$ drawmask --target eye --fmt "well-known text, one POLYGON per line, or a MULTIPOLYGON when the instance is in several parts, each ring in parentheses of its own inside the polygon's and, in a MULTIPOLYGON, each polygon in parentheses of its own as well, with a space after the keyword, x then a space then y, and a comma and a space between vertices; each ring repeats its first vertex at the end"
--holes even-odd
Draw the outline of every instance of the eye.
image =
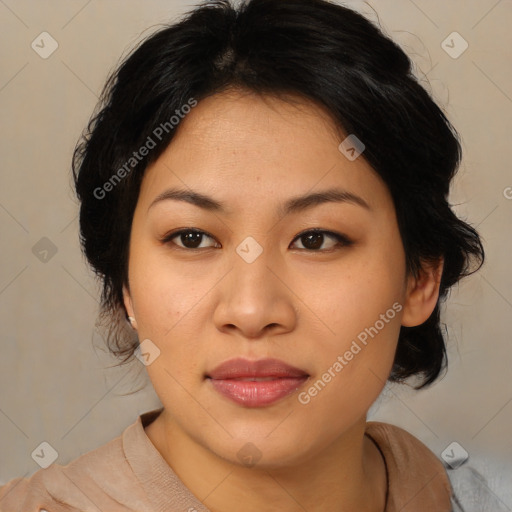
POLYGON ((309 230, 298 235, 294 241, 299 240, 303 247, 299 247, 300 250, 308 250, 316 252, 327 252, 336 248, 336 246, 349 246, 354 243, 344 235, 323 230, 309 230), (326 248, 319 250, 324 244, 326 239, 329 239, 335 243, 328 243, 326 248))
MULTIPOLYGON (((299 250, 305 250, 317 252, 328 252, 333 250, 338 246, 349 246, 354 243, 344 235, 324 230, 316 229, 303 232, 296 237, 291 245, 296 241, 300 241, 302 247, 298 247, 299 250), (325 241, 331 240, 325 248, 325 241)), ((183 229, 166 235, 162 240, 163 243, 171 243, 181 249, 188 250, 194 250, 221 247, 212 236, 203 231, 192 229, 183 229), (209 238, 214 243, 209 245, 204 245, 209 238)))
POLYGON ((202 231, 190 229, 186 229, 169 234, 161 241, 164 243, 172 243, 182 249, 190 249, 190 250, 207 248, 211 247, 215 247, 215 245, 203 245, 204 240, 209 239, 214 241, 213 237, 202 231), (176 238, 181 244, 174 242, 176 238))

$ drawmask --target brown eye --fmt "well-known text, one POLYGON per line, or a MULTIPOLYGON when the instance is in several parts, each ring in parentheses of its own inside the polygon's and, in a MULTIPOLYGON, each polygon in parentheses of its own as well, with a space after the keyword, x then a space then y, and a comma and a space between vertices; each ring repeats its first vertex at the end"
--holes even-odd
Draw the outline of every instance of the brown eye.
MULTIPOLYGON (((326 252, 331 251, 339 247, 351 245, 353 242, 344 235, 323 230, 309 230, 298 235, 293 242, 299 241, 302 246, 297 249, 304 250, 316 252, 326 252)), ((182 230, 174 232, 166 236, 161 242, 168 244, 168 242, 181 249, 187 250, 195 250, 211 248, 219 248, 220 244, 216 243, 214 238, 203 231, 192 229, 182 229, 182 230), (214 242, 208 245, 208 240, 214 242)))
POLYGON ((201 245, 209 239, 214 240, 211 236, 202 231, 188 229, 173 233, 165 237, 163 241, 165 243, 171 243, 183 249, 189 249, 191 250, 213 247, 216 245, 201 245))
POLYGON ((322 230, 309 230, 311 231, 304 232, 298 235, 295 240, 299 240, 303 247, 297 247, 301 250, 308 250, 318 252, 333 250, 337 246, 345 246, 353 244, 347 237, 343 235, 322 230), (327 243, 327 248, 323 244, 330 239, 332 241, 327 243), (322 246, 324 246, 322 250, 322 246))

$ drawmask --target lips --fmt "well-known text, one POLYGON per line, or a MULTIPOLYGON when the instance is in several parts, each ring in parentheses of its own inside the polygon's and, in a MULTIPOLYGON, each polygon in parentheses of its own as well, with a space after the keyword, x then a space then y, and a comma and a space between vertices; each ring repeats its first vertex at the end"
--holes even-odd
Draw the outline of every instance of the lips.
POLYGON ((308 379, 309 375, 304 371, 277 359, 266 359, 255 361, 239 358, 226 361, 207 374, 206 378, 211 382, 213 389, 223 396, 240 405, 248 407, 260 407, 269 405, 293 393, 308 379))

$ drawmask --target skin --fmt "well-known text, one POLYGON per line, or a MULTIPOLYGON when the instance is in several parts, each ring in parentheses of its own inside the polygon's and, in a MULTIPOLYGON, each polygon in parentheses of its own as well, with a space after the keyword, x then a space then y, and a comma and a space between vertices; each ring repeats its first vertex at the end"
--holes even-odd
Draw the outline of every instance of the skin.
POLYGON ((165 411, 146 430, 148 437, 188 488, 214 512, 236 512, 242 502, 246 511, 383 511, 387 476, 381 454, 364 432, 367 412, 382 390, 391 369, 401 325, 419 325, 429 317, 437 301, 442 262, 414 278, 406 274, 405 257, 392 199, 386 186, 362 156, 351 162, 337 149, 344 136, 323 108, 295 96, 294 103, 232 89, 201 101, 181 123, 173 142, 146 172, 133 219, 129 260, 129 284, 124 288, 125 306, 141 341, 149 338, 161 353, 146 369, 165 411), (305 371, 311 376, 300 390, 264 408, 250 408, 235 404, 215 391, 204 375, 222 362, 237 356, 255 360, 273 356, 305 371), (307 405, 298 402, 298 393, 308 389, 349 347, 358 334, 376 322, 396 302, 403 308, 307 405), (278 210, 289 198, 336 187, 362 198, 370 208, 351 202, 324 202, 282 217, 278 210), (171 187, 197 191, 225 204, 226 212, 214 212, 186 202, 169 199, 152 204, 156 198, 171 187), (345 246, 326 234, 313 249, 307 237, 296 236, 314 227, 347 236, 353 243, 345 246), (248 264, 235 250, 250 235, 264 250, 254 262, 248 264), (187 240, 179 236, 163 242, 164 236, 183 227, 208 232, 187 250, 187 240), (254 467, 246 467, 236 455, 250 441, 262 455, 254 467))

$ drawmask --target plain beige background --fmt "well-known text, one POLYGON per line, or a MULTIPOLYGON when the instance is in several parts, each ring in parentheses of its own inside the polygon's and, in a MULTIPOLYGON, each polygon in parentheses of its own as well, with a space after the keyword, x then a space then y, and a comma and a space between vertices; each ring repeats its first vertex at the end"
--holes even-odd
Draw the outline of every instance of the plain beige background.
MULTIPOLYGON (((139 414, 160 405, 150 386, 129 395, 144 384, 144 368, 137 360, 130 368, 107 368, 115 362, 107 356, 94 324, 98 307, 98 286, 82 258, 78 243, 77 205, 71 188, 70 161, 73 148, 93 110, 107 74, 127 51, 161 24, 174 20, 194 3, 188 0, 47 0, 0 0, 0 153, 1 157, 0 218, 2 247, 0 271, 1 350, 0 369, 0 484, 15 476, 28 475, 40 468, 30 455, 44 440, 58 452, 57 462, 62 464, 118 435, 139 414), (44 60, 30 45, 45 30, 59 43, 56 51, 44 60)), ((487 262, 483 269, 452 292, 444 317, 449 327, 449 370, 446 377, 428 390, 415 392, 405 387, 389 386, 371 412, 371 419, 385 420, 408 429, 439 455, 455 440, 469 453, 468 461, 450 475, 474 469, 485 477, 489 490, 512 511, 512 397, 510 323, 512 316, 512 276, 510 271, 512 202, 509 131, 512 114, 512 2, 508 1, 376 0, 344 2, 376 20, 377 14, 384 31, 399 43, 414 60, 417 73, 459 131, 463 140, 464 160, 451 198, 457 212, 478 228, 485 242, 487 262), (455 59, 444 50, 441 43, 455 30, 468 44, 466 51, 455 59)), ((445 42, 459 52, 464 41, 453 35, 445 42)))

